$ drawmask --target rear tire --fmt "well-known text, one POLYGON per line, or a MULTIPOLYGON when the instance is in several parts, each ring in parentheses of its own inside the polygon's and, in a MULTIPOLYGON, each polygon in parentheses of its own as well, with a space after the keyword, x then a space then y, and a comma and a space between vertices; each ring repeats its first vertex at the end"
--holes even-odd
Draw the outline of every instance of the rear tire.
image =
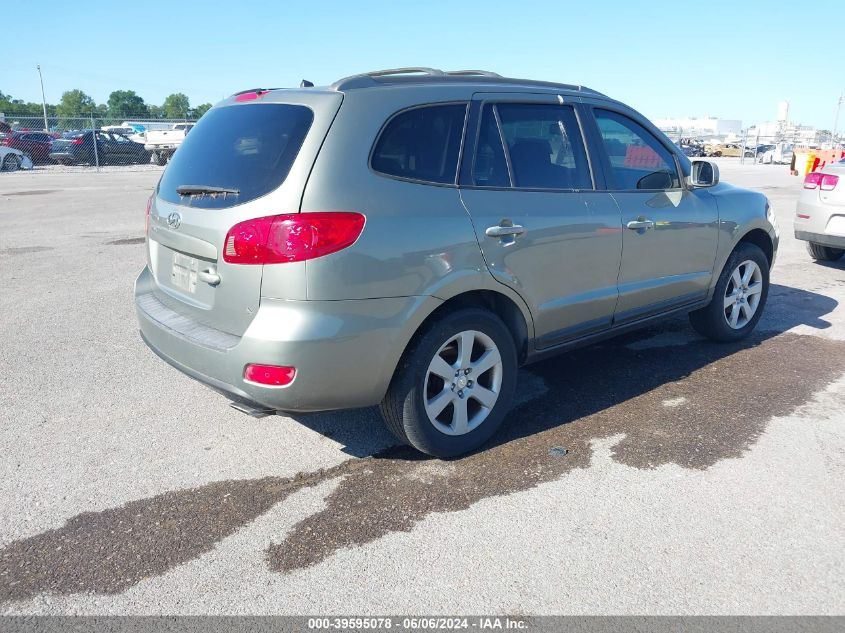
POLYGON ((167 164, 167 159, 162 152, 152 152, 152 159, 155 164, 159 166, 163 166, 167 164))
POLYGON ((837 261, 845 254, 845 250, 828 247, 811 242, 807 242, 807 249, 810 255, 814 260, 821 261, 837 261))
POLYGON ((16 171, 20 168, 21 162, 18 156, 14 154, 10 153, 4 157, 2 164, 2 171, 16 171))
POLYGON ((763 251, 754 244, 741 242, 729 257, 717 282, 711 302, 705 307, 689 314, 689 318, 694 329, 702 335, 714 341, 725 342, 737 341, 749 335, 756 326, 763 313, 769 289, 769 263, 763 251))
POLYGON ((401 359, 380 409, 387 427, 398 439, 424 453, 441 458, 455 457, 477 449, 490 439, 499 428, 510 407, 516 382, 518 367, 515 343, 509 330, 499 318, 486 310, 471 308, 448 313, 425 327, 412 342, 401 359))

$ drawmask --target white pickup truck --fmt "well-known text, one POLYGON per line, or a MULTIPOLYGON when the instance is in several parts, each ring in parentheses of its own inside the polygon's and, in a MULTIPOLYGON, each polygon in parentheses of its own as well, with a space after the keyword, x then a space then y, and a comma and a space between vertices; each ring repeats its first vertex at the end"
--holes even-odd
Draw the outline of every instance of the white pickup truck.
POLYGON ((151 130, 144 133, 145 139, 144 146, 146 150, 151 152, 152 161, 158 165, 165 165, 184 139, 187 134, 195 124, 194 123, 177 123, 167 130, 151 130))

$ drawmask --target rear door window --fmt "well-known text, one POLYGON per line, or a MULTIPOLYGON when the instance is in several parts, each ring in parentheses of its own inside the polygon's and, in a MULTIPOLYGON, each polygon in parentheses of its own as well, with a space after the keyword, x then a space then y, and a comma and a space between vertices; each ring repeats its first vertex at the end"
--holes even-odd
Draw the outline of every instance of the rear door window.
POLYGON ((251 201, 271 192, 283 183, 304 141, 313 121, 313 113, 309 108, 299 105, 270 103, 228 106, 209 110, 187 135, 162 176, 158 196, 170 202, 204 208, 225 208, 251 201), (239 194, 213 195, 194 195, 189 199, 179 195, 176 189, 181 186, 211 187, 237 190, 239 194))
POLYGON ((467 104, 463 103, 420 107, 402 112, 392 118, 385 127, 376 143, 371 160, 372 169, 383 174, 406 179, 435 183, 454 184, 456 180, 457 168, 467 104))
POLYGON ((569 106, 538 104, 513 104, 504 103, 496 105, 510 159, 515 187, 549 189, 592 189, 592 181, 587 158, 578 123, 573 108, 569 106))

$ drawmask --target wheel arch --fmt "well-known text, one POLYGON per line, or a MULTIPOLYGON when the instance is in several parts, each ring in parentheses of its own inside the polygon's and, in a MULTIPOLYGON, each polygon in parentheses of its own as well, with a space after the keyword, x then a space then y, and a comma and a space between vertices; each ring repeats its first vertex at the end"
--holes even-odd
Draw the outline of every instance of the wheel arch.
POLYGON ((774 258, 775 246, 769 234, 761 228, 754 228, 742 235, 733 247, 731 253, 735 250, 740 243, 750 243, 760 248, 766 256, 768 263, 771 268, 774 258))
MULTIPOLYGON (((468 288, 464 286, 444 299, 443 292, 438 293, 440 301, 422 317, 418 312, 414 319, 419 321, 414 330, 403 343, 393 363, 389 364, 386 368, 388 372, 383 378, 382 397, 403 361, 404 357, 428 326, 449 313, 468 307, 480 307, 490 311, 502 320, 513 337, 517 352, 518 363, 522 364, 527 356, 530 341, 534 335, 533 321, 527 307, 518 296, 512 297, 505 292, 488 288, 468 288)), ((432 306, 431 302, 426 302, 422 305, 432 306)))

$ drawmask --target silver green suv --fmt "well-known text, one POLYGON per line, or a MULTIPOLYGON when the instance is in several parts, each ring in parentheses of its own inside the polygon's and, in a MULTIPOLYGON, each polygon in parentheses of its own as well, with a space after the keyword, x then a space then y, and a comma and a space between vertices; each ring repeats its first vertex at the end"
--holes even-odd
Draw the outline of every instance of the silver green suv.
POLYGON ((223 101, 203 116, 168 165, 147 208, 147 264, 135 283, 135 297, 142 339, 174 367, 227 395, 238 408, 257 415, 274 411, 300 412, 379 405, 388 427, 401 440, 433 456, 450 457, 478 448, 497 431, 510 406, 520 365, 685 312, 700 333, 718 341, 734 341, 748 335, 762 315, 779 237, 764 195, 719 183, 718 167, 703 161, 691 162, 647 120, 627 106, 583 86, 513 79, 482 71, 449 72, 420 68, 365 73, 322 87, 244 91, 223 101))

